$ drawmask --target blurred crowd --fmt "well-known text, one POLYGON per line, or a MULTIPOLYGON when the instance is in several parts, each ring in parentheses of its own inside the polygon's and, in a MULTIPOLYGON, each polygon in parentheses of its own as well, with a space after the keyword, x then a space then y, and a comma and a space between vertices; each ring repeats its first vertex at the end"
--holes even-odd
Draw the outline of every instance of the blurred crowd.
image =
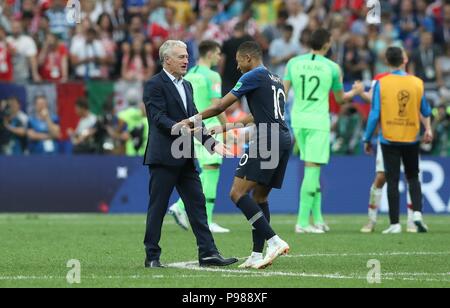
MULTIPOLYGON (((445 156, 450 156, 450 0, 381 0, 381 23, 377 25, 367 24, 366 19, 368 11, 364 0, 96 0, 81 0, 81 24, 72 24, 67 21, 65 0, 0 0, 0 81, 19 84, 48 82, 63 83, 70 81, 113 80, 123 82, 125 90, 131 82, 138 85, 131 105, 115 106, 114 102, 106 104, 101 116, 90 113, 88 104, 82 97, 77 103, 77 114, 81 120, 77 127, 68 132, 75 152, 86 153, 108 152, 139 155, 145 145, 138 141, 145 132, 145 115, 138 101, 142 83, 162 68, 157 54, 159 48, 166 39, 180 39, 187 43, 190 56, 190 66, 195 65, 198 53, 197 46, 203 40, 212 39, 222 43, 223 57, 217 69, 222 77, 224 95, 234 86, 240 75, 236 68, 235 53, 240 43, 247 40, 255 40, 263 47, 265 66, 282 77, 287 61, 296 55, 308 52, 308 40, 312 32, 322 26, 332 31, 333 44, 329 57, 342 67, 345 83, 350 85, 354 80, 363 80, 368 88, 375 74, 387 71, 383 50, 390 45, 403 45, 409 56, 408 72, 416 75, 425 82, 426 96, 433 109, 433 125, 436 137, 432 146, 422 146, 422 152, 445 156), (111 139, 110 143, 99 140, 99 132, 111 139), (129 107, 135 111, 126 116, 122 115, 129 107), (133 132, 134 127, 139 127, 139 132, 133 132)), ((54 152, 60 135, 57 116, 49 113, 45 105, 45 96, 38 96, 33 100, 35 114, 25 115, 13 97, 0 103, 0 142, 4 142, 0 153, 41 152, 54 152), (35 142, 40 144, 36 151, 35 142)), ((361 108, 361 102, 340 107, 331 108, 333 115, 333 129, 332 151, 341 154, 361 153, 361 138, 369 108, 361 108)), ((227 113, 228 121, 236 121, 248 111, 245 105, 237 105, 227 113)))

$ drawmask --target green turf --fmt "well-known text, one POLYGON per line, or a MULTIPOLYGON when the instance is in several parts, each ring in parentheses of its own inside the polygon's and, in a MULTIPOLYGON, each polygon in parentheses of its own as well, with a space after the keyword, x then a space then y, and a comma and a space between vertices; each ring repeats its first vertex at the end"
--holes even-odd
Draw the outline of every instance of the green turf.
MULTIPOLYGON (((296 217, 292 215, 273 215, 273 227, 291 246, 290 256, 278 258, 273 265, 265 270, 239 270, 236 265, 225 268, 205 270, 177 268, 147 269, 143 268, 144 254, 142 241, 145 228, 145 216, 139 215, 0 215, 0 287, 247 287, 450 287, 450 216, 425 216, 431 232, 427 234, 380 235, 380 231, 387 226, 387 217, 381 217, 377 232, 373 234, 360 234, 359 229, 366 221, 366 216, 326 216, 332 231, 325 235, 297 235, 292 231, 296 217), (66 282, 66 275, 69 270, 66 266, 68 259, 78 259, 81 263, 81 284, 71 285, 66 282), (367 282, 367 263, 370 258, 380 260, 382 277, 381 284, 374 285, 367 282)), ((192 233, 181 230, 173 221, 171 217, 167 217, 164 225, 161 245, 163 249, 161 261, 166 264, 196 260, 196 246, 192 233)), ((215 235, 217 245, 225 256, 245 257, 251 251, 251 235, 249 226, 241 215, 216 215, 216 222, 233 230, 230 234, 215 235)))

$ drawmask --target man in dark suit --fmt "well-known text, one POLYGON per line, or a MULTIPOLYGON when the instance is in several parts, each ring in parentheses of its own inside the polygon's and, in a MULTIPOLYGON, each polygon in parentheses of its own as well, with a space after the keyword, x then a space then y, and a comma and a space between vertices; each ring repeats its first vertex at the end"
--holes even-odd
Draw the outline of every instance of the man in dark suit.
MULTIPOLYGON (((188 56, 186 45, 180 41, 168 40, 160 48, 159 53, 163 68, 161 72, 150 79, 145 85, 143 98, 149 123, 149 138, 144 164, 149 166, 150 172, 150 200, 147 219, 147 227, 144 242, 146 250, 145 267, 162 267, 160 261, 161 249, 158 244, 161 236, 161 229, 171 193, 176 188, 184 203, 192 229, 196 238, 199 252, 199 266, 226 266, 238 261, 234 258, 224 259, 218 251, 208 225, 205 204, 205 199, 198 173, 195 167, 193 157, 193 139, 190 133, 181 135, 173 130, 173 126, 181 120, 194 115, 198 113, 193 101, 193 92, 192 85, 182 78, 187 72, 188 56)), ((202 132, 199 140, 211 153, 215 152, 221 155, 230 154, 224 145, 216 141, 210 136, 202 132)))

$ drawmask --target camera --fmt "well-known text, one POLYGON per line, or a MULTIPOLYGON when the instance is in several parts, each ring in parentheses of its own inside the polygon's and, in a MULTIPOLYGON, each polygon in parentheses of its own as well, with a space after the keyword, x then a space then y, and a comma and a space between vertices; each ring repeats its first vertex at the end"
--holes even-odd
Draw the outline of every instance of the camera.
POLYGON ((96 132, 94 137, 97 148, 99 153, 109 152, 114 149, 114 139, 109 135, 107 127, 112 127, 114 123, 113 122, 114 120, 113 115, 109 113, 99 117, 95 126, 96 132))

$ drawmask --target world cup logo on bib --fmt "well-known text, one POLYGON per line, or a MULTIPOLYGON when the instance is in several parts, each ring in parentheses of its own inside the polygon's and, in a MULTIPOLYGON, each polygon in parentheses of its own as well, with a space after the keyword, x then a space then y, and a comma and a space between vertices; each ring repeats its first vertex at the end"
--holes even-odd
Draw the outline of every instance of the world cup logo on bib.
POLYGON ((397 99, 398 99, 399 109, 398 116, 401 117, 406 117, 407 113, 406 111, 406 107, 410 99, 410 95, 408 91, 404 90, 400 90, 402 91, 398 92, 397 99))

